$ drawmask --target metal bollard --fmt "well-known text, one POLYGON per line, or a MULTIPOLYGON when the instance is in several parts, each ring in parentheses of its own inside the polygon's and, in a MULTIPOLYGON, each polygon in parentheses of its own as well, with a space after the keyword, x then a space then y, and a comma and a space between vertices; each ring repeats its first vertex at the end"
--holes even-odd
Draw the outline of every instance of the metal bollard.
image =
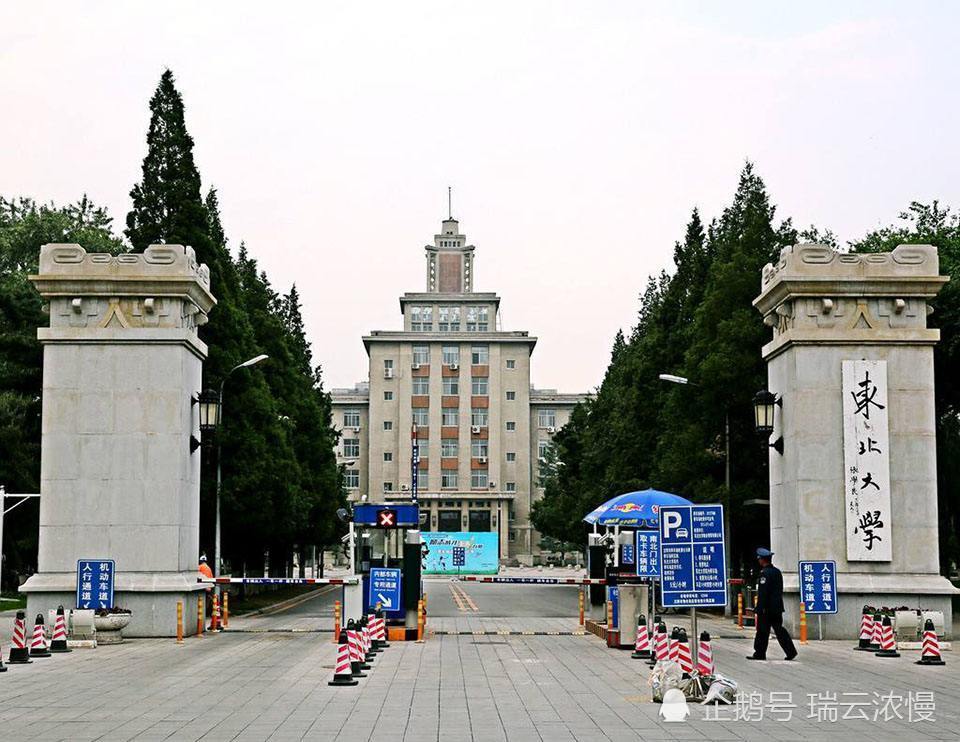
POLYGON ((177 604, 177 644, 183 644, 183 602, 179 601, 177 604))
POLYGON ((341 629, 341 613, 342 609, 340 601, 336 599, 334 609, 334 643, 339 644, 341 629))
POLYGON ((197 636, 202 638, 204 631, 204 596, 202 593, 198 596, 197 603, 197 636))
POLYGON ((220 631, 220 620, 219 600, 216 594, 213 597, 213 603, 210 628, 210 631, 215 632, 220 631))
POLYGON ((584 627, 585 621, 585 604, 584 591, 582 587, 578 590, 579 614, 579 625, 584 627))
POLYGON ((807 625, 805 605, 804 601, 800 601, 800 621, 799 640, 801 644, 807 644, 807 625))
POLYGON ((421 599, 418 603, 418 641, 423 641, 424 633, 424 601, 421 599))

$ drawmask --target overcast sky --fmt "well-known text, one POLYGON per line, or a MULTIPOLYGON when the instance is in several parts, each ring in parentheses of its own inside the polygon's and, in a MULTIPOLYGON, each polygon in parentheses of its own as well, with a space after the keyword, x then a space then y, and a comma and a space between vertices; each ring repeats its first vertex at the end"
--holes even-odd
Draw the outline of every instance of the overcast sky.
POLYGON ((632 326, 646 276, 671 266, 672 249, 695 205, 709 220, 729 201, 745 158, 753 159, 783 217, 832 229, 845 241, 891 219, 913 199, 934 199, 960 206, 957 5, 949 3, 820 3, 462 2, 7 2, 0 10, 0 194, 66 202, 86 193, 110 210, 120 231, 145 150, 149 98, 165 66, 175 72, 204 184, 217 186, 232 248, 244 240, 279 291, 297 282, 316 359, 324 365, 327 388, 367 378, 361 335, 372 329, 400 329, 398 295, 424 289, 424 250, 446 212, 446 187, 454 187, 454 214, 477 251, 475 288, 501 294, 503 328, 537 335, 532 378, 538 386, 581 392, 600 383, 616 329, 632 326))

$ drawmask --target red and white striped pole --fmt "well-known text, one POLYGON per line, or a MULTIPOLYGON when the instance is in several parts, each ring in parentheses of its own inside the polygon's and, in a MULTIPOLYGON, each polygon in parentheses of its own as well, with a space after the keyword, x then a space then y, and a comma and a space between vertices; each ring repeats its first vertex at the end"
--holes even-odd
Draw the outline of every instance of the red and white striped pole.
POLYGON ((693 663, 690 645, 685 629, 680 628, 678 633, 677 644, 677 660, 680 666, 681 672, 687 675, 693 672, 693 663))
POLYGON ((713 675, 714 671, 714 665, 712 655, 711 637, 709 633, 705 631, 700 634, 698 650, 698 664, 697 669, 699 675, 704 676, 713 675))
POLYGON ((350 652, 350 648, 346 632, 342 632, 337 645, 337 653, 334 678, 327 684, 331 686, 353 686, 359 683, 353 677, 350 652))
POLYGON ((921 653, 921 659, 914 664, 923 665, 939 665, 941 666, 946 664, 941 655, 939 641, 932 620, 928 619, 925 622, 922 640, 921 653))
POLYGON ((38 613, 36 617, 33 635, 30 650, 30 658, 41 657, 50 657, 51 655, 47 647, 44 629, 44 621, 42 613, 38 613))
POLYGON ((65 653, 73 651, 67 645, 67 635, 64 609, 62 605, 58 606, 50 649, 51 653, 65 653))
POLYGON ((25 612, 21 610, 17 612, 14 624, 10 651, 8 658, 8 664, 27 664, 31 662, 25 636, 25 612))
POLYGON ((889 616, 884 616, 882 620, 881 641, 881 646, 879 651, 875 652, 875 656, 884 657, 901 657, 897 650, 892 625, 889 616))
POLYGON ((853 649, 860 651, 871 651, 875 649, 872 646, 874 627, 873 618, 867 606, 864 606, 860 626, 858 646, 853 649))

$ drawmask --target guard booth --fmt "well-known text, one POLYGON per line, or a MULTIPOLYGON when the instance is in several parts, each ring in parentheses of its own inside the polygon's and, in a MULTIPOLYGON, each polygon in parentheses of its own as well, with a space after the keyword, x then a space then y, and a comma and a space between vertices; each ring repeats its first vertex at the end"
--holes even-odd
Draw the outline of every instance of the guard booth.
POLYGON ((363 503, 353 505, 354 557, 360 583, 354 596, 344 593, 345 617, 357 617, 368 612, 380 603, 390 628, 405 630, 405 638, 416 639, 418 624, 417 606, 423 594, 421 571, 422 564, 419 507, 413 504, 391 504, 363 503))

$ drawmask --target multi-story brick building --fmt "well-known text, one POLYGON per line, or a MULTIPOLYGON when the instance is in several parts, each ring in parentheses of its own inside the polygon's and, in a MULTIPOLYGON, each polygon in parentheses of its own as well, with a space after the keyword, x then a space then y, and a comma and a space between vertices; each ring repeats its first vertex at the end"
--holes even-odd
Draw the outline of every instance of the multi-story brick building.
POLYGON ((349 389, 333 389, 334 423, 343 432, 336 454, 345 467, 351 500, 392 501, 410 500, 412 485, 412 436, 415 429, 419 455, 417 486, 424 531, 489 531, 499 533, 500 555, 530 563, 539 551, 539 538, 529 522, 530 505, 543 493, 538 486, 538 462, 555 431, 565 424, 574 406, 587 396, 534 388, 530 382, 530 357, 538 340, 525 331, 502 331, 499 319, 499 295, 474 291, 474 250, 452 217, 445 220, 432 245, 426 245, 426 291, 400 296, 403 330, 372 332, 362 339, 369 358, 369 380, 349 389))

